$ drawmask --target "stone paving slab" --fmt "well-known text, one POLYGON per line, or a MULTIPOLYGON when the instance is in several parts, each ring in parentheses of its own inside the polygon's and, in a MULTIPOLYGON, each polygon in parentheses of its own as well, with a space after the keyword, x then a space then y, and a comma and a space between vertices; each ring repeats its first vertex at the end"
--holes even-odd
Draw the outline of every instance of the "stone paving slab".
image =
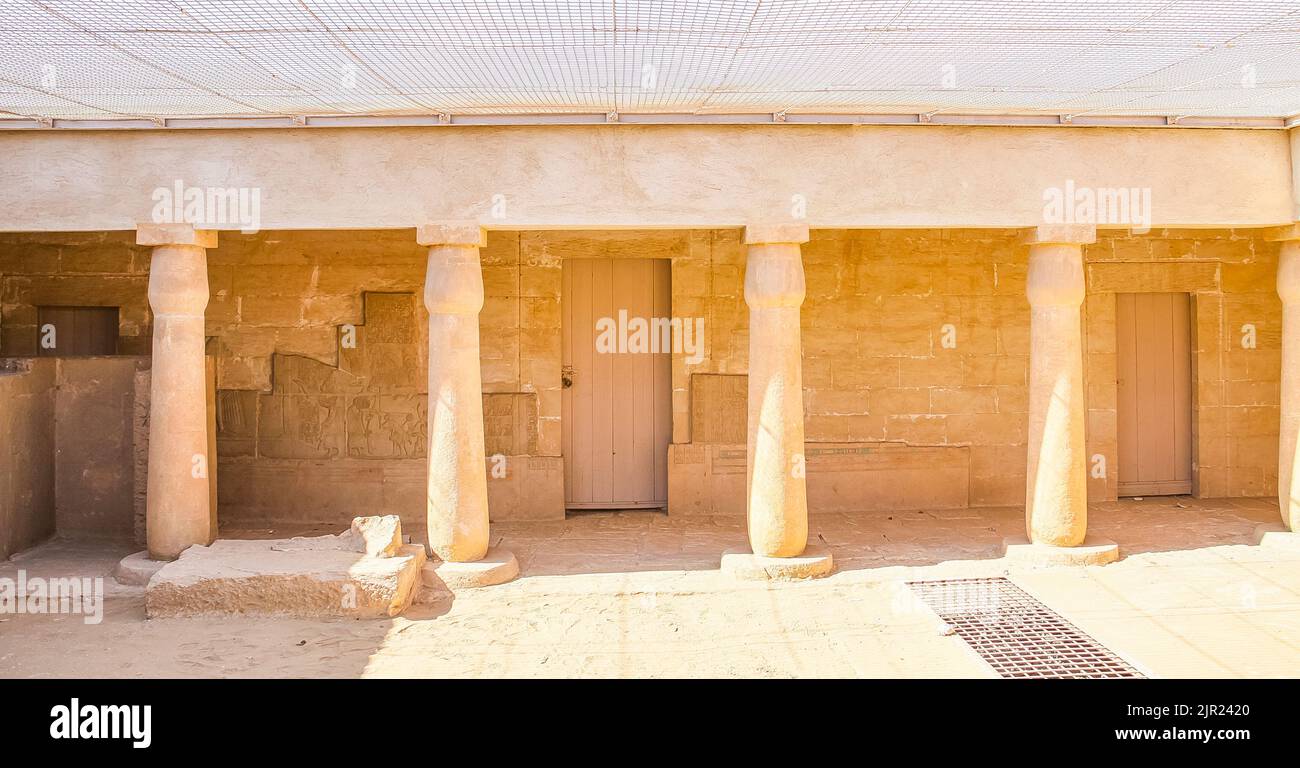
POLYGON ((423 545, 402 545, 392 557, 380 557, 337 548, 330 537, 283 540, 218 540, 208 547, 192 546, 152 576, 145 593, 145 608, 150 619, 210 615, 235 615, 325 617, 391 617, 399 614, 409 606, 418 589, 425 555, 423 545), (311 546, 320 540, 331 546, 311 546))
MULTIPOLYGON (((619 513, 557 523, 493 525, 493 544, 516 552, 521 576, 508 584, 447 595, 395 618, 361 622, 316 617, 145 619, 143 590, 109 584, 103 624, 87 627, 76 617, 0 616, 0 677, 61 676, 577 677, 987 677, 992 673, 959 638, 944 634, 933 613, 913 599, 906 580, 1005 576, 1152 677, 1300 676, 1300 555, 1251 545, 1253 528, 1276 518, 1276 504, 1263 500, 1195 500, 1182 498, 1092 505, 1091 531, 1119 542, 1124 559, 1104 566, 1033 568, 1011 565, 997 555, 1001 540, 1024 525, 1020 509, 970 510, 971 515, 898 514, 812 515, 812 537, 827 531, 837 570, 825 579, 796 583, 736 582, 717 569, 722 551, 745 543, 742 519, 680 519, 653 513, 619 513), (610 542, 586 554, 571 542, 594 539, 610 542)), ((23 568, 35 575, 110 573, 129 546, 56 542, 0 565, 0 578, 23 568)))

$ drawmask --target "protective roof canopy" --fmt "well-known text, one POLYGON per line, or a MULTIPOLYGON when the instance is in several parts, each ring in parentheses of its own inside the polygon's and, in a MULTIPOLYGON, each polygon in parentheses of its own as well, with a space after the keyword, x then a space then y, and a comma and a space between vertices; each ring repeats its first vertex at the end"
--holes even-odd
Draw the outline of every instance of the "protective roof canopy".
POLYGON ((1300 113, 1300 0, 448 0, 0 0, 0 110, 12 116, 41 119, 244 116, 585 113, 872 113, 1135 115, 1287 118, 1300 113))

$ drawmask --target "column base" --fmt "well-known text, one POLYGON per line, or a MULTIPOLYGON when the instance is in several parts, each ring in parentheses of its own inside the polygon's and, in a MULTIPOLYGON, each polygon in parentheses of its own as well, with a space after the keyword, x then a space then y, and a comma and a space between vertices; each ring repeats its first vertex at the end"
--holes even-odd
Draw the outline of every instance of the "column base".
POLYGON ((519 568, 515 556, 508 550, 494 548, 489 550, 482 559, 470 562, 452 562, 426 563, 422 571, 422 584, 427 589, 435 589, 444 588, 452 590, 491 586, 509 582, 518 576, 519 568))
POLYGON ((114 579, 120 584, 131 586, 147 586, 152 576, 172 561, 150 559, 148 551, 142 551, 127 556, 120 561, 115 568, 113 574, 114 579))
POLYGON ((721 570, 740 580, 790 581, 824 577, 832 573, 834 569, 833 558, 828 548, 809 545, 801 555, 793 557, 770 557, 755 555, 749 550, 728 550, 723 553, 721 561, 721 570))
POLYGON ((1119 560, 1119 547, 1115 542, 1097 537, 1087 536, 1082 544, 1071 547, 1064 547, 1032 543, 1024 535, 1006 537, 1003 542, 1003 556, 1010 562, 1033 566, 1103 565, 1119 560))
POLYGON ((1300 532, 1289 531, 1282 523, 1266 523, 1259 525, 1254 529, 1253 538, 1255 544, 1266 548, 1300 552, 1300 532))

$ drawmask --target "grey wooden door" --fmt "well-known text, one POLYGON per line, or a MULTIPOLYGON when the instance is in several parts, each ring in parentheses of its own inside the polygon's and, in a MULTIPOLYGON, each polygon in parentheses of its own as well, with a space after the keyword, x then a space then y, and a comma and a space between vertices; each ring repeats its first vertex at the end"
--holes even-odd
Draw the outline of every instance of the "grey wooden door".
POLYGON ((1190 296, 1185 293, 1137 293, 1117 295, 1118 488, 1119 496, 1190 494, 1191 490, 1191 389, 1190 296))
POLYGON ((619 259, 570 259, 563 262, 562 305, 562 363, 566 385, 562 392, 562 447, 565 463, 566 507, 578 509, 661 507, 667 503, 667 449, 671 436, 671 349, 658 352, 612 352, 600 350, 598 322, 618 324, 621 316, 629 320, 670 317, 670 261, 659 259, 619 259))
POLYGON ((119 311, 117 307, 79 307, 43 306, 38 308, 37 345, 38 356, 87 356, 116 354, 119 311))

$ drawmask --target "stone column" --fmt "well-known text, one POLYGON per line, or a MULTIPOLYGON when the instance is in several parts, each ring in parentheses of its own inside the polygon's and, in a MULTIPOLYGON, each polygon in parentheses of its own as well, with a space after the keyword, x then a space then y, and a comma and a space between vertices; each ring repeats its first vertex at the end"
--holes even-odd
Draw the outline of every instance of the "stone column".
POLYGON ((444 563, 433 570, 447 586, 480 586, 509 580, 518 573, 514 557, 508 553, 489 554, 489 521, 480 364, 479 313, 485 301, 479 251, 486 243, 486 232, 475 222, 445 222, 422 225, 417 230, 417 243, 429 246, 424 298, 429 313, 427 485, 426 504, 427 535, 430 548, 444 563))
MULTIPOLYGON (((1038 557, 1044 557, 1043 548, 1080 548, 1079 552, 1049 553, 1048 559, 1083 558, 1091 562, 1106 562, 1118 556, 1114 543, 1093 541, 1085 548, 1087 533, 1087 465, 1085 435, 1086 395, 1083 383, 1083 359, 1081 306, 1086 293, 1082 246, 1095 241, 1095 229, 1090 226, 1040 226, 1023 239, 1029 247, 1027 294, 1031 310, 1026 518, 1026 534, 1038 557), (1089 551, 1100 546, 1100 555, 1089 551)), ((1008 540, 1008 555, 1021 554, 1012 548, 1013 540, 1008 540)))
POLYGON ((1281 520, 1287 532, 1300 533, 1300 481, 1300 412, 1300 223, 1269 232, 1268 239, 1281 242, 1277 276, 1277 290, 1282 302, 1281 365, 1278 494, 1281 520))
POLYGON ((208 545, 215 535, 210 506, 210 470, 205 352, 205 309, 209 299, 206 248, 216 247, 216 233, 181 224, 148 224, 137 227, 137 244, 153 247, 147 292, 153 316, 146 520, 148 555, 153 560, 173 560, 191 544, 208 545))
POLYGON ((805 555, 808 536, 808 513, 805 475, 800 310, 806 292, 800 246, 810 238, 807 225, 786 223, 747 226, 743 240, 748 249, 745 279, 745 298, 749 308, 747 519, 751 553, 730 553, 724 557, 723 567, 739 575, 763 578, 787 578, 825 575, 832 567, 830 554, 822 549, 805 555))

